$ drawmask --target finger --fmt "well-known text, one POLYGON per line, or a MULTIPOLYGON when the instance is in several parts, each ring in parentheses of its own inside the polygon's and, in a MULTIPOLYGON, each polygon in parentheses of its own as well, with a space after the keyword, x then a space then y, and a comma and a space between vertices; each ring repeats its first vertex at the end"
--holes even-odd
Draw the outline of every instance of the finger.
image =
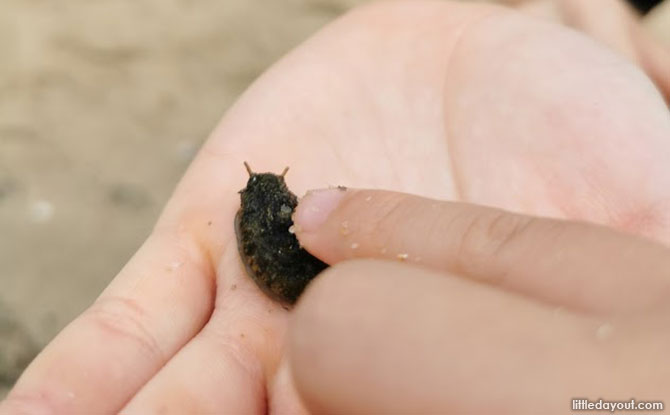
POLYGON ((643 23, 644 29, 649 31, 655 38, 668 47, 670 47, 670 28, 667 22, 670 21, 670 1, 666 0, 652 9, 643 19, 643 23))
MULTIPOLYGON (((229 152, 210 151, 214 139, 198 156, 189 169, 163 213, 152 235, 90 308, 63 330, 45 349, 27 369, 7 397, 0 405, 0 413, 15 413, 25 408, 34 412, 41 410, 60 413, 102 413, 117 412, 190 340, 201 330, 212 314, 215 295, 215 272, 225 247, 235 247, 232 220, 239 205, 238 191, 246 176, 240 159, 231 160, 229 152)), ((219 274, 222 283, 228 275, 219 274)))
POLYGON ((272 383, 269 388, 269 394, 268 399, 272 404, 270 411, 270 415, 308 415, 309 413, 297 392, 291 372, 288 360, 284 354, 276 375, 272 383))
MULTIPOLYGON (((289 327, 289 357, 297 389, 310 411, 319 413, 565 413, 573 396, 599 396, 613 391, 615 365, 611 361, 619 350, 623 327, 614 322, 592 320, 556 310, 494 288, 404 264, 368 260, 347 262, 329 269, 311 285, 298 304, 289 327)), ((633 371, 630 381, 634 384, 640 371, 633 371)), ((654 393, 662 393, 658 385, 654 393)))
POLYGON ((265 412, 265 399, 264 380, 260 366, 257 362, 256 357, 240 349, 236 343, 223 343, 212 337, 200 335, 185 346, 131 401, 120 413, 125 415, 134 414, 213 414, 220 413, 243 414, 257 414, 265 412), (197 354, 199 358, 191 358, 197 354))
POLYGON ((193 241, 186 237, 180 238, 168 231, 157 231, 147 241, 114 281, 95 302, 92 306, 63 330, 29 366, 3 404, 0 413, 34 412, 63 413, 106 413, 115 411, 180 348, 201 328, 209 315, 213 302, 213 279, 209 264, 193 241))
POLYGON ((670 53, 664 49, 660 43, 642 30, 639 17, 630 6, 621 0, 590 1, 586 2, 578 0, 557 0, 555 1, 530 1, 523 4, 521 9, 530 14, 557 21, 579 30, 608 46, 632 60, 638 63, 655 83, 665 98, 666 102, 670 102, 670 77, 668 69, 670 64, 670 53))
POLYGON ((636 17, 631 7, 620 0, 596 0, 588 2, 569 0, 537 0, 533 1, 524 1, 518 4, 520 10, 535 16, 555 21, 572 27, 583 32, 634 61, 637 56, 629 31, 636 17))
POLYGON ((417 263, 442 271, 449 271, 525 294, 555 304, 582 310, 607 313, 655 307, 664 303, 670 284, 666 271, 670 266, 670 254, 666 248, 651 241, 619 233, 608 228, 590 224, 532 217, 470 204, 438 201, 406 194, 386 191, 330 189, 308 193, 299 203, 294 218, 297 235, 302 245, 313 254, 331 264, 353 258, 383 258, 417 263))
POLYGON ((664 45, 646 33, 640 26, 636 25, 631 30, 638 53, 638 58, 645 70, 655 82, 663 94, 667 103, 670 105, 670 47, 664 45))
POLYGON ((670 53, 656 40, 647 34, 642 28, 639 17, 627 3, 621 0, 606 0, 599 2, 585 2, 577 0, 562 0, 560 6, 560 12, 565 23, 578 29, 606 44, 639 64, 654 82, 669 104, 670 102, 670 53))
POLYGON ((128 414, 167 413, 179 414, 190 413, 220 413, 243 414, 262 413, 267 410, 266 383, 276 369, 282 349, 286 310, 263 295, 247 275, 239 259, 236 246, 230 245, 224 252, 220 265, 221 273, 225 270, 226 277, 217 288, 217 305, 207 325, 156 374, 131 400, 121 413, 128 414))
POLYGON ((628 4, 621 0, 604 0, 585 2, 577 0, 559 0, 559 8, 562 22, 579 30, 608 46, 632 60, 637 60, 637 52, 629 29, 638 22, 634 11, 628 4))

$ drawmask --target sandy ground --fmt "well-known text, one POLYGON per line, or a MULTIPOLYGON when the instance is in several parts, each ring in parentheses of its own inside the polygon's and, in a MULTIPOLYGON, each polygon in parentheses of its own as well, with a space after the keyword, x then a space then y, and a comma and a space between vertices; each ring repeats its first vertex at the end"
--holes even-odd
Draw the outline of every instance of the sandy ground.
MULTIPOLYGON (((0 11, 0 288, 0 398, 37 351, 97 296, 147 236, 159 212, 196 151, 226 109, 247 85, 276 59, 320 27, 361 0, 72 0, 64 2, 41 0, 1 0, 0 11)), ((670 42, 670 20, 657 18, 652 26, 670 42)))

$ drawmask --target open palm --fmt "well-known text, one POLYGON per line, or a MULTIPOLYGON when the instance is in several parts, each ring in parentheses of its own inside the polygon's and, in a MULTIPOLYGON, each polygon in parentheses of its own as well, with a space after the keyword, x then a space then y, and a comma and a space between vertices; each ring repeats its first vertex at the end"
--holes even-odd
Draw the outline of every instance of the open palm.
POLYGON ((20 380, 0 411, 46 408, 65 413, 138 412, 217 413, 297 412, 301 405, 292 385, 282 350, 288 312, 264 296, 245 273, 239 258, 232 225, 241 190, 246 182, 245 160, 257 171, 281 172, 288 165, 287 185, 299 195, 308 189, 337 185, 391 189, 438 198, 491 205, 530 214, 590 220, 670 242, 670 168, 670 117, 661 96, 643 73, 613 53, 574 32, 495 7, 418 1, 371 6, 355 11, 322 31, 262 76, 231 109, 184 177, 151 236, 90 309, 72 323, 41 353, 20 380))

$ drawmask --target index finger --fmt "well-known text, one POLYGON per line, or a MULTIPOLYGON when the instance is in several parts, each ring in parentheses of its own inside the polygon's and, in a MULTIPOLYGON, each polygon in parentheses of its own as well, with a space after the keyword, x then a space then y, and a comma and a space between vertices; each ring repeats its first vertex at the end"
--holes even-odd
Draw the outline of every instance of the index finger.
POLYGON ((294 216, 298 238, 304 247, 323 260, 332 264, 351 258, 381 258, 411 262, 501 286, 554 304, 597 313, 609 313, 652 307, 664 302, 670 281, 666 271, 670 266, 670 251, 660 244, 594 224, 528 216, 493 208, 464 203, 440 201, 390 191, 332 189, 310 192, 299 204, 294 216))

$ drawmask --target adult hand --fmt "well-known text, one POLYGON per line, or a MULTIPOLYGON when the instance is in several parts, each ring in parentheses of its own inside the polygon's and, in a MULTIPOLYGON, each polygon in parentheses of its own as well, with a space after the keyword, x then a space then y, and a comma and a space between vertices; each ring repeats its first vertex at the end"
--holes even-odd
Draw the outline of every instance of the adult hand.
POLYGON ((460 203, 440 201, 387 191, 351 190, 344 192, 335 189, 309 193, 300 203, 295 217, 299 240, 310 251, 335 265, 310 285, 296 309, 289 332, 290 365, 299 393, 312 413, 368 414, 447 413, 495 413, 530 414, 569 413, 575 398, 603 399, 607 401, 667 402, 670 397, 670 330, 670 249, 651 241, 592 224, 539 218, 460 203))
POLYGON ((298 412, 301 404, 291 385, 283 347, 288 312, 266 298, 246 275, 239 261, 232 222, 247 178, 241 163, 246 159, 256 171, 280 171, 289 164, 288 185, 297 193, 331 184, 390 189, 440 199, 478 203, 536 215, 589 220, 670 242, 668 219, 670 192, 670 118, 659 92, 640 70, 591 40, 573 32, 499 7, 442 2, 416 1, 374 5, 355 10, 317 34, 261 77, 225 116, 180 183, 150 237, 93 305, 61 332, 27 369, 0 409, 0 413, 51 411, 65 413, 146 412, 211 413, 298 412))

